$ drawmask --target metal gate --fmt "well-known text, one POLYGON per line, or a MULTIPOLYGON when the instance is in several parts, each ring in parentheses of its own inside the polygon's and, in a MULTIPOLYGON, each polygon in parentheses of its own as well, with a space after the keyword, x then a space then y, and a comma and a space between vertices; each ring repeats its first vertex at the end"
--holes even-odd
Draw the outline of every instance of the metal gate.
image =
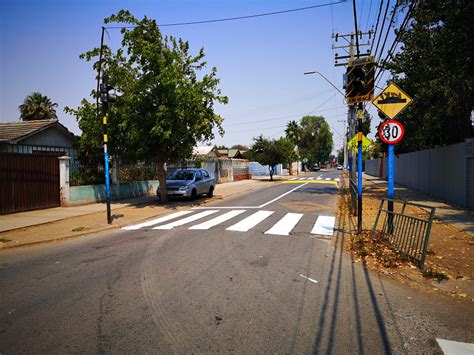
POLYGON ((467 205, 469 209, 474 210, 474 157, 471 157, 467 159, 467 205))
POLYGON ((6 154, 0 153, 0 214, 4 214, 16 212, 60 206, 59 162, 57 156, 33 154, 6 154))

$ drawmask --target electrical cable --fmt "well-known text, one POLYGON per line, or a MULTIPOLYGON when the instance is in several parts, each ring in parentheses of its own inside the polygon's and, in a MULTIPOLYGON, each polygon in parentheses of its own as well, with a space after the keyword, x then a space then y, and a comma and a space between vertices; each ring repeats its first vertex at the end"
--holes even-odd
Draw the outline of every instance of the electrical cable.
POLYGON ((373 48, 374 44, 378 29, 379 21, 382 10, 382 8, 384 0, 381 0, 379 8, 378 13, 375 30, 374 33, 374 39, 371 44, 371 47, 369 52, 372 53, 373 48))
MULTIPOLYGON (((380 42, 384 28, 386 20, 386 18, 388 10, 390 3, 390 1, 387 1, 387 5, 385 9, 384 17, 383 18, 382 25, 380 33, 377 44, 375 51, 376 52, 372 55, 375 57, 377 56, 377 54, 380 42)), ((375 40, 375 37, 374 38, 375 40)))
POLYGON ((368 25, 370 20, 370 18, 372 7, 372 0, 370 2, 369 11, 367 19, 367 22, 365 27, 367 32, 368 31, 369 31, 368 25))
MULTIPOLYGON (((202 24, 231 21, 247 19, 261 17, 277 15, 287 13, 309 10, 322 7, 331 6, 343 3, 348 0, 340 0, 336 2, 331 1, 332 2, 315 5, 304 7, 272 12, 250 15, 217 19, 206 20, 185 22, 171 23, 158 25, 158 27, 163 27, 180 26, 202 24)), ((106 28, 113 29, 121 29, 123 28, 128 29, 135 28, 138 26, 109 26, 106 28)))
POLYGON ((397 0, 392 12, 392 15, 388 27, 381 49, 379 57, 377 61, 378 61, 382 58, 384 47, 385 49, 386 42, 389 35, 391 26, 394 24, 395 17, 399 3, 399 1, 397 0))

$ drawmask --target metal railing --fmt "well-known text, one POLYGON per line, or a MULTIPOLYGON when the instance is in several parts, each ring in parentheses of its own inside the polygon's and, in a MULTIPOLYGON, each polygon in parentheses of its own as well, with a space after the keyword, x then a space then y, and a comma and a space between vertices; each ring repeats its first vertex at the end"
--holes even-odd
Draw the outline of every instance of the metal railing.
POLYGON ((429 237, 436 208, 434 207, 408 202, 400 202, 384 198, 381 202, 372 231, 372 238, 378 231, 380 234, 381 241, 389 247, 414 261, 421 268, 423 268, 424 263, 428 246, 429 237), (425 219, 424 216, 414 216, 406 214, 409 206, 420 208, 424 210, 428 216, 425 219), (383 220, 380 230, 377 229, 381 215, 383 220))

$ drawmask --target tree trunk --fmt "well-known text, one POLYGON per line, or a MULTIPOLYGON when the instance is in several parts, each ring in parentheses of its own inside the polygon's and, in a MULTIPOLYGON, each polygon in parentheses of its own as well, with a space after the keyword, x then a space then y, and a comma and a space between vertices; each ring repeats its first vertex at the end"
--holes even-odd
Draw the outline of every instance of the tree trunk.
POLYGON ((160 198, 163 203, 167 203, 168 201, 168 197, 166 183, 166 173, 164 167, 164 163, 162 162, 157 162, 158 171, 158 175, 160 190, 160 198))

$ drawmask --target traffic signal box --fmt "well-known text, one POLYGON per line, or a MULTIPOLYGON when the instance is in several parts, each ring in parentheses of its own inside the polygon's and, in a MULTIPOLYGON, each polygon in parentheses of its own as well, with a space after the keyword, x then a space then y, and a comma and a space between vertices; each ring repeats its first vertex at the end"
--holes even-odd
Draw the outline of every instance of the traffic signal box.
POLYGON ((352 104, 361 102, 372 101, 374 98, 374 83, 375 65, 374 57, 369 57, 365 58, 354 59, 347 69, 346 76, 347 74, 346 97, 347 104, 352 104))

